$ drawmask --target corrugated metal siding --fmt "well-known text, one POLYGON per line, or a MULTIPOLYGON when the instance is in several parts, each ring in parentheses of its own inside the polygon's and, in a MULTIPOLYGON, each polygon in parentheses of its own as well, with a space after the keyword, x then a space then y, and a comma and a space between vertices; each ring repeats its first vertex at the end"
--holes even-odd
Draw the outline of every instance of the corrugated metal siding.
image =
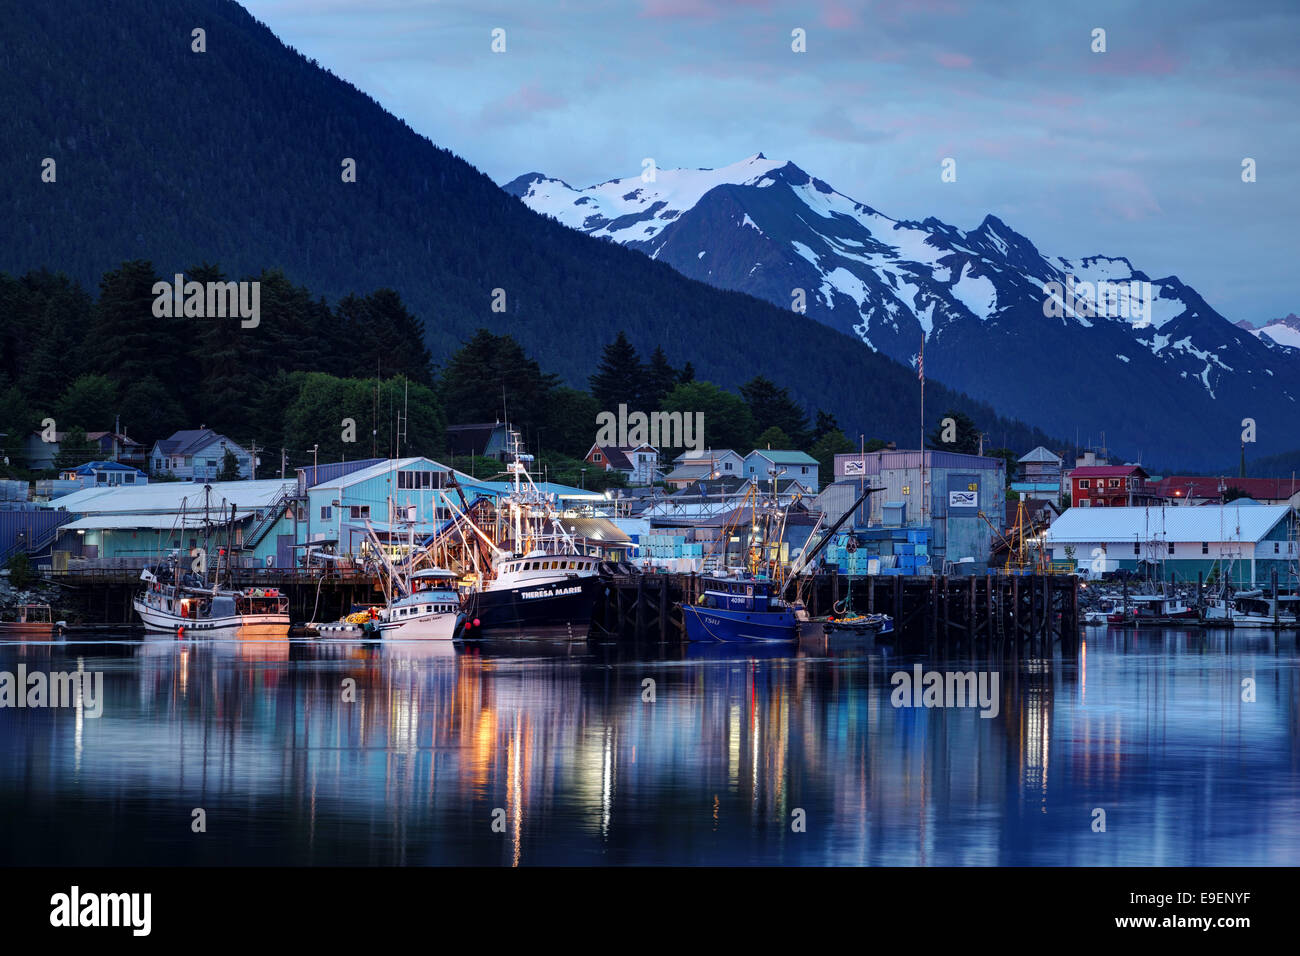
POLYGON ((66 512, 44 509, 40 510, 0 510, 0 560, 6 560, 19 550, 19 540, 21 534, 22 550, 30 552, 33 544, 40 546, 46 545, 53 540, 54 529, 66 522, 71 521, 74 516, 66 512))

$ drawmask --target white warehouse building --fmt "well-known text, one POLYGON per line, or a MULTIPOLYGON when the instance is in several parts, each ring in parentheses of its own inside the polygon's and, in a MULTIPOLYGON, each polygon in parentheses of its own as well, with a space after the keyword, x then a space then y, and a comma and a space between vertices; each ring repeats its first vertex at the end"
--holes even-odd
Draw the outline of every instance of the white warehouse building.
POLYGON ((1072 562, 1081 573, 1122 570, 1153 573, 1166 581, 1172 574, 1180 580, 1196 581, 1198 575, 1223 577, 1245 587, 1270 585, 1273 571, 1277 571, 1281 588, 1291 589, 1297 586, 1296 571, 1300 553, 1296 538, 1296 512, 1287 505, 1231 504, 1224 505, 1085 508, 1069 508, 1056 519, 1045 534, 1045 546, 1054 562, 1072 562))

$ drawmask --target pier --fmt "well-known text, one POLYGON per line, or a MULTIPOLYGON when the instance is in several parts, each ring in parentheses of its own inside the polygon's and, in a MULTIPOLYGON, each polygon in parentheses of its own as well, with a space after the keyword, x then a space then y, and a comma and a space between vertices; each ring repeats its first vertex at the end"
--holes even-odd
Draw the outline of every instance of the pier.
MULTIPOLYGON (((849 578, 838 574, 818 574, 804 585, 809 616, 824 616, 852 590, 853 607, 857 612, 890 614, 894 621, 893 643, 906 650, 981 653, 1015 651, 1022 653, 1049 652, 1058 641, 1063 653, 1076 654, 1079 647, 1078 578, 1072 575, 870 576, 849 578)), ((597 607, 592 628, 593 636, 615 639, 656 640, 663 643, 684 640, 685 626, 679 604, 697 599, 702 581, 696 574, 631 574, 608 579, 604 603, 597 607)))
MULTIPOLYGON (((1065 653, 1076 653, 1079 641, 1078 577, 1066 575, 878 576, 849 577, 838 574, 817 574, 803 585, 809 615, 815 617, 828 615, 835 604, 850 595, 857 612, 890 614, 894 621, 893 643, 907 650, 982 653, 1012 650, 1022 652, 1047 651, 1058 642, 1065 653)), ((680 603, 694 601, 702 591, 699 574, 637 573, 626 565, 606 566, 605 583, 604 595, 594 610, 591 634, 598 639, 679 642, 686 639, 680 603)), ((382 601, 379 579, 363 573, 235 568, 230 583, 236 587, 276 588, 290 598, 290 616, 295 623, 338 619, 354 605, 382 601)), ((134 623, 132 597, 140 588, 138 568, 96 568, 52 574, 49 579, 64 588, 87 620, 105 624, 134 623)))

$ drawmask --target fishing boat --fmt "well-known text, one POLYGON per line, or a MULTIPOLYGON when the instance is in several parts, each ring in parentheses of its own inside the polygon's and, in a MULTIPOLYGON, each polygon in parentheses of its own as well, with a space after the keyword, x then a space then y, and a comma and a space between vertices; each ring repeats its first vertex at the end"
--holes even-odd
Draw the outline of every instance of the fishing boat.
POLYGON ((561 633, 574 639, 586 639, 597 598, 604 592, 597 557, 581 553, 564 525, 552 499, 537 488, 526 468, 534 457, 521 453, 518 433, 510 432, 513 460, 506 466, 514 482, 510 493, 502 499, 501 507, 508 511, 513 534, 509 549, 499 547, 461 511, 457 516, 469 532, 485 543, 492 556, 491 576, 464 596, 462 607, 465 620, 459 636, 469 638, 561 633))
POLYGON ((1199 620, 1198 611, 1176 598, 1159 594, 1138 594, 1130 597, 1133 607, 1133 623, 1142 624, 1189 623, 1199 620))
POLYGON ((1207 626, 1222 627, 1266 628, 1296 628, 1300 619, 1300 595, 1280 595, 1276 598, 1267 595, 1261 590, 1250 590, 1212 600, 1204 608, 1203 621, 1207 626))
POLYGON ((773 593, 779 582, 742 572, 734 577, 705 577, 702 582, 702 592, 695 604, 682 604, 688 640, 695 641, 732 642, 739 641, 793 641, 797 639, 798 624, 809 619, 801 603, 789 604, 773 593))
POLYGON ((431 568, 415 572, 409 576, 409 589, 378 611, 376 623, 379 635, 386 639, 452 640, 463 620, 457 574, 440 568, 431 568))
POLYGON ((276 589, 223 589, 207 583, 194 572, 181 570, 179 552, 173 552, 162 563, 144 568, 140 576, 145 588, 133 598, 133 606, 147 630, 189 636, 253 638, 257 639, 287 637, 290 623, 288 598, 276 589))
MULTIPOLYGON (((814 546, 807 546, 783 577, 783 565, 778 561, 789 505, 780 508, 775 496, 763 499, 756 488, 752 488, 718 540, 729 541, 742 516, 749 520, 749 545, 745 567, 729 576, 704 577, 700 594, 694 603, 680 603, 688 640, 695 642, 774 642, 798 640, 800 625, 811 620, 797 592, 801 571, 813 566, 817 555, 833 539, 836 532, 876 489, 866 488, 857 501, 832 525, 814 546), (794 599, 786 600, 791 587, 796 588, 794 599)), ((820 527, 820 518, 809 537, 811 541, 820 527)))
POLYGON ((51 606, 47 604, 24 604, 17 607, 15 621, 0 621, 0 637, 47 637, 53 635, 54 625, 51 606))

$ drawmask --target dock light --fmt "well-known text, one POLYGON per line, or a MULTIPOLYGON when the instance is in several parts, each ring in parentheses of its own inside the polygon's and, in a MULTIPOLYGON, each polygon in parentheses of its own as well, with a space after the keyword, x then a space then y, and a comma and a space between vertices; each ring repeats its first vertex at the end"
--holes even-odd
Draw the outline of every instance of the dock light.
POLYGON ((475 618, 472 623, 476 627, 480 626, 480 620, 477 618, 475 618))

